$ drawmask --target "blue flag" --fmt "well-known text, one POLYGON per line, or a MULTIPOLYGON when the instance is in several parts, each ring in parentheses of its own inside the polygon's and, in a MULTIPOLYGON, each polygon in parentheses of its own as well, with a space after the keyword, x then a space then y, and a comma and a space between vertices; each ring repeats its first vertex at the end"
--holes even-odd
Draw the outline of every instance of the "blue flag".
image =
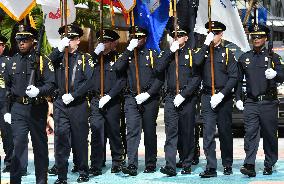
POLYGON ((146 48, 155 50, 159 52, 160 52, 159 43, 164 31, 164 30, 169 18, 169 0, 155 0, 156 4, 153 4, 154 0, 137 0, 136 2, 136 6, 134 9, 135 25, 136 25, 145 29, 148 31, 147 41, 146 44, 146 48), (148 7, 151 3, 152 7, 148 7))
MULTIPOLYGON (((257 11, 258 24, 261 24, 266 25, 267 17, 267 13, 268 13, 266 8, 258 8, 257 11)), ((244 20, 246 13, 247 10, 245 9, 241 9, 241 17, 242 21, 244 20)), ((250 26, 252 23, 252 15, 250 15, 249 17, 248 24, 246 25, 250 26)))

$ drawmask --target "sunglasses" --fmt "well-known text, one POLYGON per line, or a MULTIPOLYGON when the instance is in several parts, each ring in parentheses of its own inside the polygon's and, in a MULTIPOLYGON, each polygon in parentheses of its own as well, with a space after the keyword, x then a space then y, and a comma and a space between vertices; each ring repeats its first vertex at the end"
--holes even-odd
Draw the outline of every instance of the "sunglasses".
POLYGON ((20 38, 16 39, 16 41, 18 44, 22 42, 24 43, 28 43, 30 40, 31 42, 31 38, 20 38))
POLYGON ((218 35, 223 32, 221 31, 213 31, 214 36, 215 35, 218 35))
POLYGON ((261 39, 265 37, 265 35, 251 35, 251 39, 253 40, 257 39, 261 39))

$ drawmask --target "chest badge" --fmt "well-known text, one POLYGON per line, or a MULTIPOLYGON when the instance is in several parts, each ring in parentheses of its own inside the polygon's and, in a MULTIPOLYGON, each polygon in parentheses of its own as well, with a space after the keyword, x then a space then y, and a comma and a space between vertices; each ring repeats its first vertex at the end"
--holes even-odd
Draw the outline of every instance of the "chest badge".
POLYGON ((4 68, 5 67, 5 63, 2 63, 2 67, 4 68))
POLYGON ((113 66, 114 64, 114 62, 112 60, 110 63, 110 66, 113 66))
POLYGON ((268 57, 265 57, 265 61, 268 62, 268 57))
POLYGON ((225 57, 226 53, 222 53, 222 57, 225 57))
POLYGON ((185 55, 185 59, 189 59, 189 55, 185 55))
POLYGON ((250 64, 250 62, 249 58, 246 58, 245 63, 246 65, 250 64))
POLYGON ((146 56, 146 59, 149 60, 149 56, 146 56))
POLYGON ((78 65, 81 65, 82 64, 82 60, 78 60, 78 65))

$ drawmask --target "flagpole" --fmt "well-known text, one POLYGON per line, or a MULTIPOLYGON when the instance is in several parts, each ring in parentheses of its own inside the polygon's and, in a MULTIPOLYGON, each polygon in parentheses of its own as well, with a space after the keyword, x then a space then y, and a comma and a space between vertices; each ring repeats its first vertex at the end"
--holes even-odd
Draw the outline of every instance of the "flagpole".
MULTIPOLYGON (((175 62, 176 68, 175 72, 176 76, 176 93, 178 96, 179 92, 179 87, 180 89, 179 84, 179 66, 178 53, 178 49, 175 53, 175 62)), ((172 1, 174 2, 173 9, 174 23, 175 39, 176 41, 177 39, 177 14, 176 10, 177 4, 177 0, 172 1)))
MULTIPOLYGON (((69 75, 68 68, 69 64, 68 59, 68 47, 65 47, 65 56, 64 54, 65 62, 65 88, 66 94, 68 94, 69 88, 69 75)), ((64 16, 65 32, 65 33, 66 38, 68 34, 67 27, 67 0, 64 0, 63 3, 64 16)))
MULTIPOLYGON (((140 94, 141 93, 140 88, 139 70, 138 63, 138 57, 137 48, 134 48, 134 58, 135 68, 136 84, 137 94, 140 94)), ((132 33, 134 36, 136 31, 135 28, 134 17, 134 13, 132 9, 131 14, 131 21, 132 29, 132 33)))
MULTIPOLYGON (((211 72, 211 87, 212 97, 215 93, 215 83, 214 68, 214 46, 212 42, 210 45, 210 56, 211 72)), ((208 11, 209 27, 209 33, 212 32, 212 27, 211 12, 211 0, 208 0, 208 11)))
MULTIPOLYGON (((100 96, 103 97, 104 93, 104 66, 103 57, 103 53, 101 53, 100 56, 100 96)), ((103 44, 103 0, 101 0, 100 3, 100 40, 103 44)))

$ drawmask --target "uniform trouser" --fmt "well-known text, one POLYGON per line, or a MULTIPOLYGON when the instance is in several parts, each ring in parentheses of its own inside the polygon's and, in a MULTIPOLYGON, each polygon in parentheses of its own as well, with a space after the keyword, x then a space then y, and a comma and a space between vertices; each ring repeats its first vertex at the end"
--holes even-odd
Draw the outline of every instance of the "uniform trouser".
POLYGON ((156 167, 157 157, 157 145, 156 124, 156 120, 158 115, 159 105, 159 96, 157 95, 151 97, 142 104, 143 111, 139 111, 135 98, 131 95, 125 95, 125 111, 127 131, 126 140, 127 138, 127 147, 128 165, 134 165, 138 168, 138 148, 140 143, 142 128, 144 132, 145 157, 145 166, 152 166, 156 167))
POLYGON ((194 96, 187 99, 177 108, 175 107, 173 102, 175 95, 168 94, 165 99, 165 109, 164 116, 165 126, 166 140, 164 148, 165 152, 166 166, 176 169, 176 160, 177 148, 178 138, 180 138, 181 145, 180 149, 182 152, 182 159, 181 157, 183 167, 190 167, 194 154, 194 137, 195 115, 196 109, 197 97, 194 96), (178 133, 180 131, 181 135, 182 136, 178 137, 178 133))
POLYGON ((12 122, 12 130, 13 136, 14 148, 11 166, 10 179, 11 184, 16 184, 21 183, 21 170, 26 166, 21 164, 26 163, 27 155, 24 153, 27 151, 28 143, 28 134, 30 130, 30 132, 32 143, 33 148, 35 169, 36 183, 39 184, 47 184, 48 156, 48 149, 46 129, 47 119, 47 111, 48 107, 46 103, 38 105, 25 105, 17 103, 14 103, 11 110, 12 122))
POLYGON ((88 175, 88 142, 87 140, 89 127, 88 126, 88 115, 87 110, 88 106, 86 101, 81 102, 76 104, 72 103, 66 106, 61 99, 57 99, 54 104, 56 106, 54 114, 56 124, 58 125, 55 128, 55 134, 59 140, 56 143, 56 153, 55 158, 57 163, 58 171, 58 178, 63 180, 67 180, 68 164, 68 159, 70 154, 71 148, 71 138, 73 138, 74 144, 74 149, 77 155, 78 162, 77 164, 80 175, 88 175))
POLYGON ((213 110, 210 105, 211 95, 207 94, 203 94, 201 99, 202 105, 203 128, 203 145, 204 151, 207 161, 206 168, 210 168, 217 169, 216 148, 216 144, 214 136, 216 131, 216 124, 217 124, 219 136, 221 153, 222 163, 223 167, 231 167, 233 162, 233 145, 232 126, 231 128, 232 122, 232 111, 233 101, 231 95, 225 97, 219 105, 213 110))
POLYGON ((93 98, 91 102, 91 109, 90 124, 92 133, 91 152, 91 165, 97 169, 101 169, 104 161, 106 136, 105 135, 106 132, 110 145, 112 160, 112 166, 119 166, 124 159, 123 154, 124 156, 124 150, 120 133, 120 121, 121 105, 119 97, 113 97, 101 110, 99 107, 99 98, 93 98))
POLYGON ((263 101, 255 102, 250 99, 245 100, 244 117, 245 134, 244 143, 244 149, 246 153, 246 157, 244 163, 247 164, 251 164, 255 165, 256 156, 258 149, 260 138, 260 132, 262 133, 263 139, 263 145, 265 156, 264 167, 271 167, 277 162, 278 158, 278 140, 277 135, 278 121, 277 116, 278 118, 278 100, 270 101, 263 101))
POLYGON ((0 102, 0 124, 1 136, 3 144, 3 148, 5 153, 4 163, 6 166, 10 166, 13 152, 14 147, 13 143, 13 139, 11 125, 8 123, 4 121, 4 116, 5 108, 5 102, 0 102))
MULTIPOLYGON (((71 144, 73 156, 73 162, 74 166, 77 166, 78 164, 78 160, 77 155, 75 151, 74 141, 72 140, 75 139, 71 137, 71 144)), ((56 142, 59 141, 58 136, 54 134, 54 155, 56 155, 56 142)), ((57 166, 57 161, 55 157, 55 164, 53 165, 57 166)), ((54 126, 56 127, 57 126, 56 123, 56 121, 54 126)), ((54 119, 56 119, 55 116, 54 119)), ((55 110, 54 111, 55 113, 55 110)))

